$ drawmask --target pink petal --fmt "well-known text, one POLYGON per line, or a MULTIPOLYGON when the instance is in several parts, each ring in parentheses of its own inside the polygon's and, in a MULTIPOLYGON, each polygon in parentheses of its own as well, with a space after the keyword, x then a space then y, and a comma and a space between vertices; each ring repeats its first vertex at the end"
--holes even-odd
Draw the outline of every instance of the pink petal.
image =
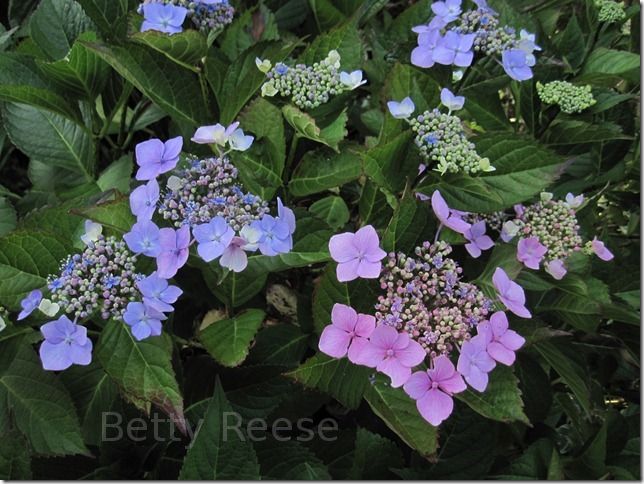
POLYGON ((450 396, 439 390, 435 389, 432 389, 427 392, 425 396, 418 400, 416 404, 419 412, 424 419, 434 426, 438 426, 446 419, 450 416, 453 410, 453 401, 450 396))
POLYGON ((358 230, 355 234, 354 243, 356 248, 362 249, 363 253, 367 253, 371 250, 375 250, 379 249, 379 238, 377 233, 374 227, 370 225, 367 225, 358 230))
POLYGON ((477 258, 480 257, 481 253, 482 253, 479 247, 474 243, 468 243, 464 245, 467 251, 473 258, 477 258))
POLYGON ((343 330, 348 333, 354 331, 356 326, 358 316, 355 310, 349 306, 337 303, 332 307, 331 319, 334 326, 343 330))
POLYGON ((137 144, 135 148, 136 161, 139 166, 142 166, 153 163, 159 163, 162 158, 164 150, 164 145, 162 141, 158 139, 153 139, 137 144))
POLYGON ((368 261, 373 263, 381 261, 385 256, 386 258, 387 253, 379 247, 374 247, 376 248, 370 248, 368 252, 364 254, 364 258, 368 261))
POLYGON ((446 355, 441 355, 433 359, 433 368, 428 371, 429 376, 433 382, 439 382, 450 378, 454 374, 455 370, 453 363, 449 359, 446 355))
POLYGON ((423 362, 426 356, 426 352, 423 348, 418 342, 411 340, 406 348, 401 350, 396 350, 395 355, 402 365, 412 368, 418 365, 423 362))
POLYGON ((437 189, 432 195, 431 200, 432 209, 439 220, 443 223, 446 221, 449 216, 449 208, 447 204, 442 196, 437 189))
POLYGON ((465 376, 465 379, 469 385, 478 391, 483 392, 486 388, 488 384, 488 373, 483 372, 477 366, 472 366, 469 375, 465 376))
POLYGON ((354 280, 358 277, 358 268, 361 262, 357 259, 354 259, 347 262, 337 264, 336 275, 339 282, 346 282, 354 280))
POLYGON ((412 374, 404 385, 404 391, 413 399, 417 400, 423 397, 431 387, 431 382, 428 375, 426 371, 420 371, 412 374))
POLYGON ((504 293, 508 289, 510 284, 510 280, 505 271, 501 268, 497 267, 493 275, 493 283, 498 293, 504 293))
POLYGON ((341 358, 346 355, 351 339, 348 333, 331 325, 329 325, 324 328, 319 341, 319 349, 324 353, 335 358, 341 358))
POLYGON ((332 236, 329 242, 329 250, 333 260, 339 263, 345 263, 353 260, 357 258, 358 252, 354 243, 354 236, 356 235, 348 232, 332 236))
POLYGON ((219 260, 221 266, 229 269, 235 272, 241 272, 246 268, 248 261, 247 255, 243 249, 236 245, 230 244, 226 249, 219 260))
POLYGON ((525 339, 513 330, 508 330, 497 340, 507 348, 511 350, 515 351, 522 347, 525 343, 525 339))
POLYGON ((370 337, 373 332, 375 328, 375 317, 370 315, 358 314, 357 317, 357 322, 355 327, 355 331, 356 335, 361 337, 366 338, 370 337))
POLYGON ((381 262, 370 262, 364 258, 363 260, 359 262, 357 269, 357 273, 359 277, 367 279, 374 279, 379 277, 382 269, 382 265, 381 262))
POLYGON ((408 367, 402 364, 394 357, 385 358, 377 367, 377 370, 387 375, 391 378, 391 385, 393 388, 397 388, 405 384, 411 375, 411 369, 408 367))
POLYGON ((488 250, 494 246, 494 242, 493 241, 489 236, 485 235, 482 236, 476 239, 476 243, 480 249, 484 250, 488 250))
POLYGON ((405 331, 401 331, 403 332, 399 332, 397 338, 392 347, 392 349, 397 350, 402 350, 408 347, 408 346, 410 342, 410 338, 407 332, 405 331))
POLYGON ((368 339, 361 337, 354 337, 351 342, 348 351, 348 358, 352 363, 360 365, 370 366, 372 365, 366 365, 363 361, 365 353, 365 349, 371 344, 368 339))
POLYGON ((383 325, 376 327, 376 328, 370 336, 370 340, 373 345, 384 350, 392 349, 397 340, 398 336, 397 330, 390 326, 383 325))
POLYGON ((515 352, 506 348, 506 347, 501 344, 497 342, 493 342, 488 345, 487 350, 488 354, 495 360, 505 365, 509 366, 513 364, 515 360, 515 352))
POLYGON ((439 382, 439 388, 444 391, 451 394, 460 393, 466 389, 466 385, 461 375, 455 371, 454 372, 451 377, 448 378, 439 382))
POLYGON ((359 364, 370 367, 374 368, 378 366, 384 359, 386 355, 386 349, 380 347, 375 345, 371 341, 366 345, 360 344, 356 350, 359 354, 354 357, 360 362, 359 364))
POLYGON ((509 326, 508 320, 506 314, 502 311, 496 311, 490 318, 490 324, 494 337, 497 338, 499 337, 507 331, 509 326))

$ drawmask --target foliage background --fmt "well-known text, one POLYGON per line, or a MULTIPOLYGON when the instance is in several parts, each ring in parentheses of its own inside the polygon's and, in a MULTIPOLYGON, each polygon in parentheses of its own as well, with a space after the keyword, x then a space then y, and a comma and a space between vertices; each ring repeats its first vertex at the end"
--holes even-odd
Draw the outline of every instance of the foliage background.
MULTIPOLYGON (((532 81, 513 83, 493 61, 478 61, 458 87, 467 98, 465 116, 482 128, 475 141, 482 156, 488 156, 498 171, 482 177, 436 176, 415 191, 430 193, 438 186, 454 208, 484 212, 506 209, 547 189, 557 196, 582 192, 592 201, 580 214, 583 232, 601 237, 617 256, 611 264, 580 256, 568 276, 559 283, 542 273, 520 272, 535 319, 511 323, 528 341, 513 370, 497 369, 490 390, 480 398, 469 392, 457 404, 456 413, 437 431, 422 421, 411 403, 366 370, 316 354, 317 339, 335 301, 366 310, 373 306, 373 286, 365 282, 338 285, 326 246, 330 234, 368 222, 381 231, 386 249, 407 249, 434 234, 427 208, 410 194, 418 160, 403 124, 386 114, 385 101, 411 95, 420 110, 437 106, 439 87, 450 85, 449 71, 438 66, 424 71, 408 64, 415 37, 409 28, 426 20, 430 1, 305 0, 237 2, 235 21, 214 40, 192 31, 171 37, 135 33, 134 0, 9 0, 0 13, 0 305, 14 312, 21 298, 58 268, 58 261, 76 248, 84 217, 100 222, 117 234, 131 225, 128 204, 135 144, 150 137, 191 136, 198 125, 237 120, 258 139, 250 151, 234 159, 248 188, 270 200, 277 193, 298 210, 295 252, 279 258, 252 257, 248 270, 217 285, 217 273, 194 261, 177 279, 186 293, 164 335, 135 345, 123 325, 94 323, 94 363, 58 374, 43 372, 37 359, 38 323, 9 325, 0 335, 0 478, 327 478, 639 478, 640 291, 639 4, 627 2, 627 23, 601 25, 592 0, 490 0, 507 24, 534 32, 542 48, 532 81), (319 60, 334 47, 341 52, 344 70, 363 68, 369 83, 358 91, 342 95, 305 118, 286 106, 257 97, 264 76, 255 68, 254 58, 319 60), (231 407, 246 417, 336 417, 341 427, 338 442, 265 442, 241 445, 222 442, 216 416, 231 407), (142 441, 101 442, 100 417, 102 411, 119 411, 134 418, 150 411, 207 420, 186 457, 187 440, 156 442, 149 432, 142 441), (571 116, 539 103, 534 82, 559 79, 591 84, 598 103, 583 114, 571 116)), ((516 275, 520 268, 507 245, 480 260, 465 259, 465 273, 489 288, 490 269, 500 265, 516 275)), ((202 146, 186 145, 186 152, 204 153, 202 146)))

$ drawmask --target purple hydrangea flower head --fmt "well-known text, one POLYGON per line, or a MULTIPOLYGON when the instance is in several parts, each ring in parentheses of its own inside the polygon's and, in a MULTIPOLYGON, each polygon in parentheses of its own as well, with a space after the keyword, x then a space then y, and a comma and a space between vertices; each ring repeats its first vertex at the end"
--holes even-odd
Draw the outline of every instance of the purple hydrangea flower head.
POLYGON ((226 128, 222 125, 218 123, 214 125, 199 127, 191 139, 194 142, 198 144, 216 144, 220 146, 225 146, 232 134, 239 127, 239 122, 234 122, 226 128))
POLYGON ((502 64, 505 71, 512 79, 519 81, 524 81, 533 77, 532 70, 530 64, 530 60, 527 53, 520 49, 511 49, 502 51, 502 64))
POLYGON ((420 364, 424 359, 426 354, 421 345, 410 338, 406 332, 399 333, 394 327, 382 325, 375 328, 369 337, 369 344, 363 346, 355 357, 362 365, 375 368, 391 378, 391 386, 395 388, 402 386, 409 378, 411 374, 411 368, 420 364))
POLYGON ((264 215, 261 220, 253 222, 251 226, 256 230, 262 233, 258 245, 260 251, 263 255, 274 256, 282 253, 286 253, 290 251, 292 247, 292 238, 290 232, 288 223, 270 215, 264 215))
POLYGON ((493 247, 494 243, 490 237, 486 235, 486 222, 482 220, 471 225, 471 227, 463 234, 469 242, 465 244, 465 248, 472 257, 477 258, 481 255, 482 250, 487 250, 493 247))
POLYGON ((539 270, 540 263, 547 251, 547 248, 541 244, 538 237, 533 236, 531 237, 523 238, 518 242, 517 251, 517 259, 527 267, 535 270, 539 270))
POLYGON ((445 65, 455 65, 461 67, 467 67, 471 65, 474 55, 472 48, 476 34, 460 34, 454 31, 448 31, 445 35, 439 42, 433 54, 433 60, 438 63, 445 65))
POLYGON ((160 336, 162 329, 162 325, 161 321, 167 319, 164 314, 141 302, 130 302, 127 307, 123 317, 125 323, 131 327, 132 334, 137 341, 143 340, 151 336, 160 336))
POLYGON ((525 294, 522 287, 518 284, 510 279, 505 271, 501 268, 497 267, 493 275, 493 284, 497 291, 500 300, 507 308, 509 310, 518 316, 526 318, 531 318, 531 314, 525 306, 525 294))
POLYGON ((130 206, 132 214, 136 216, 139 221, 144 220, 150 220, 156 210, 160 192, 159 186, 156 180, 152 178, 147 184, 137 187, 130 195, 130 206))
POLYGON ((149 257, 156 258, 161 253, 160 238, 160 230, 155 223, 150 220, 141 220, 133 225, 131 231, 125 234, 123 238, 132 252, 136 254, 143 254, 149 257))
POLYGON ((236 151, 245 151, 250 148, 254 140, 254 137, 250 135, 245 135, 242 129, 236 129, 230 136, 229 141, 230 148, 236 151))
POLYGON ((514 331, 509 329, 509 325, 507 317, 504 312, 498 311, 491 316, 489 322, 484 322, 478 325, 477 329, 479 336, 485 339, 487 343, 487 352, 491 358, 498 362, 508 366, 512 365, 516 359, 515 352, 523 346, 525 342, 524 338, 514 331))
POLYGON ((176 230, 169 228, 164 228, 160 229, 160 242, 161 250, 157 260, 157 266, 158 276, 167 279, 173 277, 177 272, 187 261, 189 255, 190 235, 190 229, 186 224, 180 228, 176 230))
POLYGON ((135 149, 136 155, 136 161, 139 166, 136 176, 136 180, 149 180, 156 179, 158 175, 165 173, 175 168, 179 160, 179 156, 183 146, 183 138, 180 136, 166 141, 165 143, 158 139, 152 139, 138 144, 135 149))
POLYGON ((147 3, 143 5, 143 12, 144 20, 141 26, 141 33, 150 30, 154 30, 170 34, 170 35, 182 32, 182 26, 188 12, 186 8, 170 4, 154 3, 147 3))
POLYGON ((39 290, 35 290, 30 292, 28 296, 23 299, 20 304, 21 304, 22 310, 19 314, 17 320, 19 321, 24 319, 30 315, 39 305, 42 299, 42 292, 39 290))
POLYGON ((594 237, 594 238, 591 242, 591 249, 593 253, 603 261, 611 261, 614 257, 613 253, 607 248, 603 242, 594 237))
POLYGON ((294 212, 289 207, 284 206, 280 198, 278 196, 277 200, 278 214, 278 219, 284 221, 287 225, 289 229, 289 233, 292 235, 296 229, 296 220, 294 212))
POLYGON ((456 370, 451 362, 446 356, 442 355, 433 359, 433 369, 417 372, 411 375, 404 386, 405 392, 416 401, 416 405, 422 417, 432 425, 437 426, 450 416, 453 410, 453 402, 452 395, 466 390, 466 385, 462 377, 456 370))
POLYGON ((430 29, 428 30, 420 31, 418 41, 418 46, 413 49, 411 55, 411 63, 416 66, 426 68, 432 67, 435 63, 434 56, 435 49, 442 38, 438 29, 430 29))
POLYGON ((478 335, 463 343, 457 365, 457 370, 465 379, 468 384, 479 392, 483 392, 487 388, 488 380, 488 374, 496 365, 495 360, 486 352, 487 342, 485 336, 478 335))
POLYGON ((410 97, 405 97, 401 102, 391 101, 387 103, 388 108, 393 117, 397 119, 405 119, 409 118, 414 111, 416 107, 410 97))
POLYGON ((332 236, 329 242, 329 248, 331 256, 338 264, 336 272, 338 281, 345 282, 353 280, 359 277, 372 279, 379 277, 382 267, 381 261, 387 254, 379 247, 379 238, 373 226, 368 225, 353 233, 348 232, 332 236))
POLYGON ((58 320, 49 322, 41 326, 40 330, 46 340, 41 344, 39 352, 43 367, 46 370, 58 371, 68 369, 72 364, 85 365, 90 364, 92 357, 92 342, 87 336, 87 329, 74 323, 66 316, 61 316, 58 320))
POLYGON ((442 224, 454 231, 463 234, 470 229, 471 225, 463 220, 460 215, 456 211, 449 208, 446 202, 438 190, 436 190, 432 195, 431 200, 432 208, 436 216, 442 224))
POLYGON ((223 217, 217 216, 212 219, 207 223, 198 225, 193 228, 193 235, 198 243, 197 252, 204 261, 209 262, 221 256, 229 245, 234 237, 235 233, 223 217))
POLYGON ((545 269, 553 278, 557 280, 561 280, 566 274, 567 270, 562 260, 558 259, 553 260, 549 261, 545 264, 545 269))
POLYGON ((447 88, 442 88, 440 96, 441 102, 450 112, 459 110, 463 108, 465 100, 465 96, 456 96, 447 88))
POLYGON ((332 309, 331 318, 332 323, 324 328, 319 341, 319 349, 324 353, 335 358, 341 358, 348 355, 349 360, 356 364, 360 364, 360 358, 365 346, 369 344, 368 340, 375 328, 375 319, 372 315, 359 314, 349 306, 341 304, 335 304, 332 309))
POLYGON ((458 19, 458 18, 461 13, 461 0, 446 0, 444 1, 438 1, 434 2, 431 6, 432 11, 436 16, 441 18, 445 25, 454 21, 458 19))
POLYGON ((174 311, 173 305, 183 292, 178 286, 169 285, 167 280, 159 277, 155 271, 152 274, 137 282, 137 287, 143 296, 143 303, 148 307, 160 312, 170 312, 174 311))
POLYGON ((580 207, 583 203, 584 202, 584 198, 583 194, 576 196, 571 193, 568 193, 565 198, 566 204, 572 209, 576 209, 580 207))

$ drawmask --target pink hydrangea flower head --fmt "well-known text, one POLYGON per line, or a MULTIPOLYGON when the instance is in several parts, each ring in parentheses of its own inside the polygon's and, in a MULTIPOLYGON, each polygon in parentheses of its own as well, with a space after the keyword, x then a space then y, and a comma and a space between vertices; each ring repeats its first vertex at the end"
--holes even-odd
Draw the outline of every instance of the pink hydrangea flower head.
POLYGON ((406 332, 399 333, 396 329, 390 326, 383 325, 377 327, 370 336, 368 345, 363 346, 355 357, 362 365, 373 367, 391 378, 391 386, 395 388, 402 386, 411 375, 411 368, 419 364, 424 360, 426 353, 420 344, 412 340, 406 332))
POLYGON ((440 425, 453 412, 453 402, 452 395, 466 390, 466 385, 462 377, 456 370, 452 362, 443 354, 433 360, 433 369, 417 372, 411 375, 404 386, 405 392, 416 401, 417 408, 424 419, 434 426, 440 425))
POLYGON ((332 236, 329 242, 329 248, 331 256, 338 264, 336 272, 338 280, 342 282, 350 281, 359 277, 371 279, 379 277, 382 267, 381 261, 387 254, 379 247, 379 239, 375 230, 370 224, 353 233, 344 233, 332 236))
POLYGON ((478 333, 487 341, 487 352, 489 356, 498 362, 508 366, 512 365, 515 360, 515 352, 525 344, 525 339, 513 330, 510 330, 506 313, 499 311, 492 315, 489 321, 479 324, 477 328, 478 333))
POLYGON ((432 195, 431 200, 432 208, 436 216, 442 224, 454 231, 463 234, 471 228, 470 224, 464 221, 458 213, 458 212, 449 208, 446 202, 438 190, 436 190, 432 195))
POLYGON ((518 284, 510 279, 505 271, 498 266, 493 275, 493 284, 497 291, 500 300, 509 310, 520 317, 531 318, 531 314, 525 306, 525 294, 522 287, 518 284))
POLYGON ((538 237, 533 236, 519 240, 517 248, 517 259, 527 267, 535 270, 539 270, 540 263, 547 251, 547 247, 541 244, 538 237))
POLYGON ((489 379, 488 374, 496 365, 495 360, 486 352, 487 342, 485 335, 478 335, 463 343, 457 364, 457 370, 465 379, 468 384, 479 392, 483 392, 487 387, 489 379))
POLYGON ((336 303, 333 307, 331 316, 332 324, 325 327, 320 337, 319 346, 320 351, 334 358, 342 358, 348 354, 349 360, 356 364, 360 364, 360 358, 365 346, 369 344, 368 340, 375 328, 375 317, 364 314, 358 314, 354 309, 349 306, 336 303))

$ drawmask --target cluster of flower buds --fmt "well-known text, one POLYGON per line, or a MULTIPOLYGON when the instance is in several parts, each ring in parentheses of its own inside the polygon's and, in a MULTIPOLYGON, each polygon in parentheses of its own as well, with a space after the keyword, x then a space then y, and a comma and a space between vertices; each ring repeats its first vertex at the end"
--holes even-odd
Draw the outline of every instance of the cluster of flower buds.
MULTIPOLYGON (((323 329, 319 342, 319 350, 334 358, 347 357, 352 363, 373 368, 389 377, 392 387, 403 387, 407 395, 415 401, 418 411, 430 424, 437 426, 449 416, 453 409, 452 395, 465 391, 468 385, 480 392, 486 391, 490 373, 498 363, 510 366, 515 362, 515 353, 526 341, 509 327, 506 314, 500 310, 489 316, 493 302, 486 298, 476 286, 459 281, 461 269, 448 255, 452 248, 445 242, 424 243, 411 258, 403 254, 390 254, 380 281, 385 294, 379 298, 375 315, 360 314, 345 304, 334 304, 331 315, 331 323, 323 329), (429 370, 414 371, 428 358, 429 370)), ((330 256, 338 263, 337 272, 339 281, 348 281, 358 278, 375 279, 381 276, 383 260, 387 255, 379 246, 379 237, 372 226, 366 226, 354 233, 344 233, 333 236, 329 243, 330 256)), ((522 288, 508 277, 501 268, 497 268, 492 279, 500 304, 521 317, 532 317, 525 305, 525 295, 522 288)), ((438 219, 453 226, 469 225, 445 205, 438 219)))
POLYGON ((139 169, 135 178, 148 182, 132 191, 130 198, 130 208, 138 220, 124 237, 129 247, 134 253, 156 258, 158 276, 163 279, 172 278, 187 261, 191 244, 196 242, 198 255, 208 263, 218 258, 221 266, 236 272, 244 271, 248 263, 247 252, 259 251, 263 255, 272 256, 289 252, 293 246, 292 236, 295 230, 295 215, 278 200, 278 217, 269 215, 268 204, 258 196, 244 191, 237 178, 238 172, 227 156, 231 150, 244 151, 250 148, 255 139, 238 128, 239 122, 226 127, 220 124, 200 127, 191 140, 196 143, 210 145, 216 153, 215 157, 200 159, 188 156, 184 166, 178 166, 183 142, 181 137, 163 141, 155 139, 140 143, 136 148, 136 159, 139 169), (156 216, 171 226, 161 228, 152 220, 156 216), (158 176, 163 176, 162 183, 166 188, 162 196, 158 176))
MULTIPOLYGON (((481 157, 476 151, 475 145, 467 139, 463 123, 460 118, 451 113, 463 107, 465 100, 464 96, 455 96, 448 88, 443 88, 441 92, 441 103, 448 108, 448 113, 442 113, 438 108, 422 113, 414 118, 410 118, 415 109, 413 101, 408 97, 399 102, 388 101, 388 109, 395 118, 404 119, 409 123, 415 134, 415 143, 425 161, 435 165, 434 170, 442 174, 463 172, 470 174, 493 171, 488 158, 481 157)), ((419 173, 423 172, 426 167, 424 163, 419 166, 419 173)))
POLYGON ((418 34, 418 45, 411 53, 411 63, 417 66, 428 68, 435 64, 452 65, 462 68, 472 65, 475 54, 480 53, 484 55, 501 55, 503 68, 511 78, 520 81, 529 79, 533 76, 532 69, 536 62, 534 51, 542 50, 535 43, 535 36, 523 30, 517 35, 514 29, 506 26, 500 26, 497 13, 487 5, 486 0, 474 0, 477 9, 462 12, 462 0, 435 1, 431 6, 433 16, 427 25, 415 26, 412 30, 418 34))
POLYGON ((598 10, 598 19, 600 22, 613 23, 620 21, 626 18, 626 14, 623 2, 618 2, 611 0, 595 0, 595 5, 598 10))
POLYGON ((145 0, 139 5, 138 11, 144 18, 140 31, 153 30, 171 34, 182 32, 185 19, 189 18, 198 30, 207 33, 220 30, 232 22, 235 10, 227 0, 145 0))
POLYGON ((591 91, 591 85, 579 86, 574 85, 569 82, 557 80, 543 84, 538 81, 536 85, 538 95, 542 102, 549 104, 557 104, 563 112, 569 114, 581 112, 595 104, 596 102, 591 91))
POLYGON ((380 280, 381 288, 386 294, 379 296, 375 314, 377 324, 385 324, 408 333, 411 338, 421 344, 424 350, 433 358, 441 354, 448 355, 458 346, 470 338, 472 329, 480 322, 486 319, 492 304, 475 285, 461 281, 462 270, 454 260, 448 257, 452 250, 451 246, 442 240, 432 244, 425 241, 422 246, 416 248, 413 256, 408 256, 402 253, 391 253, 380 280))
POLYGON ((514 206, 515 218, 504 223, 501 234, 502 241, 508 242, 514 238, 518 238, 517 251, 517 259, 529 268, 538 270, 542 262, 546 271, 556 279, 560 279, 564 277, 567 271, 564 263, 567 258, 575 252, 584 250, 588 254, 594 253, 601 259, 607 261, 613 259, 613 254, 605 247, 603 243, 595 238, 584 245, 583 239, 579 234, 579 224, 576 214, 577 209, 584 203, 583 195, 575 196, 569 193, 564 200, 554 200, 551 193, 542 193, 540 201, 528 206, 518 205, 514 206))
POLYGON ((331 97, 345 91, 352 90, 367 82, 363 78, 362 71, 358 70, 349 73, 340 71, 340 54, 333 49, 325 59, 310 66, 303 64, 297 64, 292 67, 280 62, 273 66, 269 60, 256 59, 256 64, 259 70, 266 74, 267 80, 262 86, 261 95, 271 97, 277 95, 290 98, 295 105, 302 109, 313 109, 329 101, 331 97))

